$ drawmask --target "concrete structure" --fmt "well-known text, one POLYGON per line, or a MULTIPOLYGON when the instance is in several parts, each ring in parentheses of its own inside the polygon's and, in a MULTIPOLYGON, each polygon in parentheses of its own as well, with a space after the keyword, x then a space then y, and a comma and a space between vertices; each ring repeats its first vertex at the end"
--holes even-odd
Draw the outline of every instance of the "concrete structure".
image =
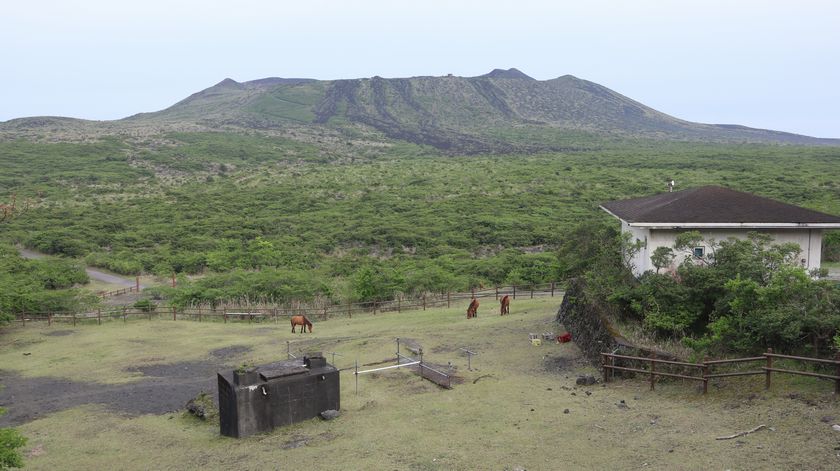
MULTIPOLYGON (((631 240, 640 242, 642 247, 630 262, 633 272, 638 276, 648 270, 655 270, 650 258, 658 247, 673 247, 677 235, 687 231, 699 231, 706 241, 712 240, 721 241, 730 238, 746 238, 748 232, 769 233, 777 244, 790 242, 798 244, 801 249, 800 258, 802 265, 810 270, 820 268, 822 236, 823 229, 840 229, 840 217, 830 215, 750 194, 716 186, 707 186, 633 199, 615 201, 603 204, 601 208, 621 221, 622 232, 631 233, 631 240)), ((692 247, 690 251, 675 254, 674 264, 682 263, 686 255, 692 257, 700 264, 710 257, 710 248, 707 244, 692 247)))
POLYGON ((340 409, 340 384, 339 371, 328 363, 319 353, 296 360, 278 362, 253 368, 243 372, 233 371, 228 375, 218 374, 220 429, 222 435, 239 438, 271 430, 276 427, 290 424, 315 417, 324 411, 340 409))

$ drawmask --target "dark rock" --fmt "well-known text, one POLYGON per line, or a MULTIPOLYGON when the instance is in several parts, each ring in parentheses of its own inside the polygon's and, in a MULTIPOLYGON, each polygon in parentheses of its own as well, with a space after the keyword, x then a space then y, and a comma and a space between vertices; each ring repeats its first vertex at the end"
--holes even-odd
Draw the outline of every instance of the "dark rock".
POLYGON ((190 414, 202 420, 206 420, 215 417, 218 413, 218 411, 214 400, 212 396, 202 391, 199 395, 187 402, 186 409, 190 414))
POLYGON ((616 404, 619 409, 629 409, 629 408, 624 400, 620 400, 620 402, 616 404))
POLYGON ((590 391, 585 391, 586 395, 589 396, 593 393, 590 391))
POLYGON ((826 416, 821 417, 820 421, 824 423, 829 423, 834 421, 835 419, 835 417, 826 415, 826 416))
POLYGON ((323 420, 332 420, 340 416, 340 412, 336 410, 326 410, 321 412, 319 415, 323 420))
POLYGON ((593 385, 597 383, 597 379, 592 375, 581 375, 577 377, 576 384, 579 385, 593 385))
POLYGON ((571 411, 567 408, 565 409, 564 409, 563 413, 565 414, 569 414, 570 412, 571 411))

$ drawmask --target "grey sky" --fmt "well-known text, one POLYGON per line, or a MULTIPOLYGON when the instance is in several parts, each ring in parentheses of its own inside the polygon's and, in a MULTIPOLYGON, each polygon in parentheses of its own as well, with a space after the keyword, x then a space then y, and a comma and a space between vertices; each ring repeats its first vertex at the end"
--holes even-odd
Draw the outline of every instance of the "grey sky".
POLYGON ((286 1, 147 0, 133 2, 86 0, 30 0, 6 2, 0 9, 0 120, 37 115, 57 115, 93 119, 116 119, 139 112, 159 110, 226 77, 242 81, 272 76, 329 79, 373 76, 396 77, 420 75, 480 75, 494 68, 515 67, 540 80, 570 74, 599 83, 664 112, 691 121, 741 124, 824 137, 840 137, 840 2, 811 0, 597 1, 416 1, 308 0, 286 1))

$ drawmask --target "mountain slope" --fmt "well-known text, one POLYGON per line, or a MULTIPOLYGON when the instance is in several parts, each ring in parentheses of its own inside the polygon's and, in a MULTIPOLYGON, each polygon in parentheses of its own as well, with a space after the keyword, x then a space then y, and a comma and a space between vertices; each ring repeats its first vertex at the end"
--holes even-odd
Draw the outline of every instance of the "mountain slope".
MULTIPOLYGON (((241 83, 228 79, 195 94, 162 111, 136 115, 110 124, 119 127, 140 127, 265 130, 285 131, 296 129, 312 132, 313 127, 345 135, 377 136, 431 146, 451 153, 479 153, 529 152, 562 149, 569 145, 567 136, 594 135, 624 138, 728 142, 780 143, 816 145, 840 145, 840 140, 818 138, 732 125, 717 125, 688 122, 657 111, 605 87, 570 75, 544 81, 536 80, 515 69, 497 69, 479 77, 454 77, 371 78, 324 81, 308 79, 270 78, 241 83)), ((26 125, 27 121, 16 120, 0 124, 1 129, 26 125)))

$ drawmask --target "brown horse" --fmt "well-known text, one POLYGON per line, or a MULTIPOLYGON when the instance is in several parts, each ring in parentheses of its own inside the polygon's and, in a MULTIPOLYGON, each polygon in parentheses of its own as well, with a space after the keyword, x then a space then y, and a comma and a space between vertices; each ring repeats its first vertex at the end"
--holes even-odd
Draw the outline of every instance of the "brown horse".
POLYGON ((510 300, 510 296, 506 295, 501 298, 500 303, 500 315, 505 315, 511 313, 509 312, 510 300))
POLYGON ((479 302, 477 298, 473 298, 467 310, 467 316, 468 320, 470 318, 477 317, 477 311, 479 306, 479 302))
POLYGON ((313 325, 305 315, 297 315, 290 318, 292 330, 292 333, 295 333, 295 326, 301 326, 300 333, 304 333, 306 327, 310 328, 309 329, 309 333, 312 333, 312 327, 313 325))

